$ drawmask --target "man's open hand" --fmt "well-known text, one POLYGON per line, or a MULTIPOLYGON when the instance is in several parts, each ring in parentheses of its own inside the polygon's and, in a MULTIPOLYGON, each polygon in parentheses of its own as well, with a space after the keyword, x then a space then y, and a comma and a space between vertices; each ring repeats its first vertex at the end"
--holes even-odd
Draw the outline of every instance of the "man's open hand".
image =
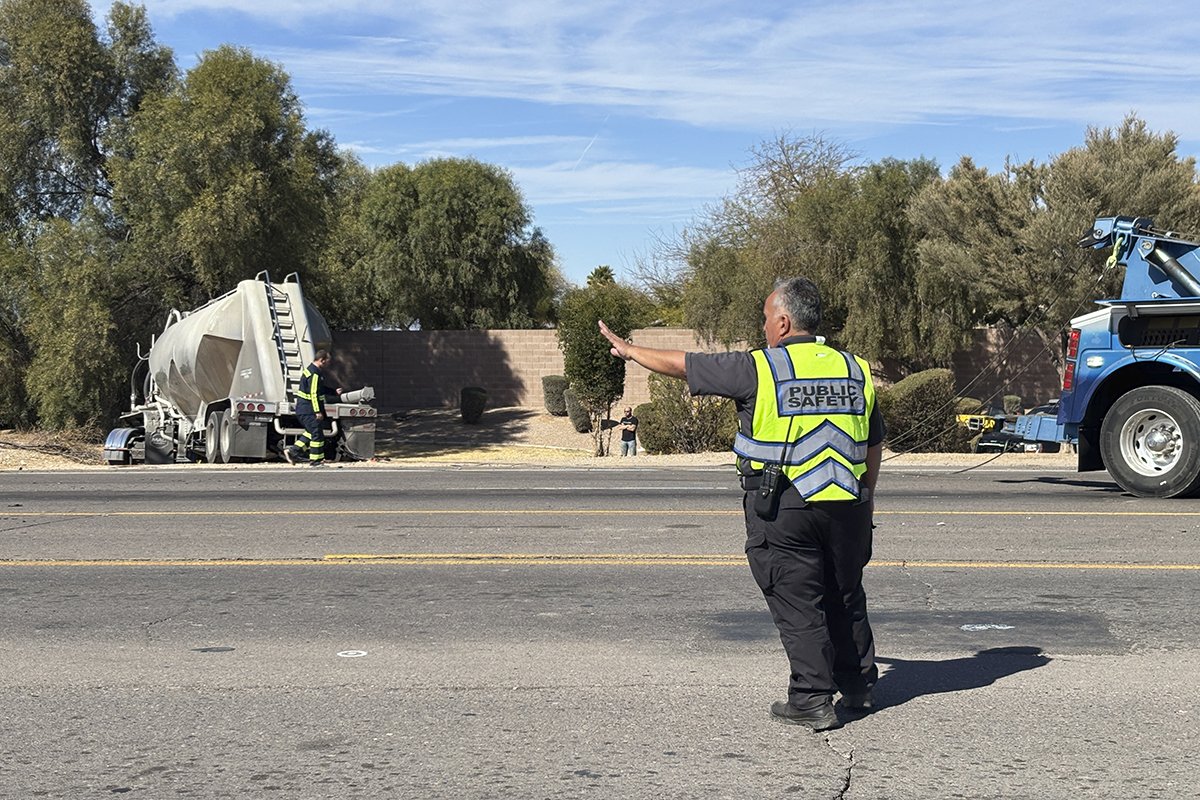
POLYGON ((614 334, 601 319, 598 324, 601 334, 613 345, 610 349, 610 353, 627 361, 631 359, 628 350, 630 343, 614 334))

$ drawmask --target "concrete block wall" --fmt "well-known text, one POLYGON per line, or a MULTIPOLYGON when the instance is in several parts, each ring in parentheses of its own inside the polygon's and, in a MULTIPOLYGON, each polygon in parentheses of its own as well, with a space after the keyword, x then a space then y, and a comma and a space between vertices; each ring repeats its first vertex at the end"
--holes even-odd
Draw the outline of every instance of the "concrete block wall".
POLYGON ((975 330, 973 345, 954 355, 952 365, 959 394, 986 400, 990 397, 995 405, 1002 405, 1004 394, 1020 395, 1024 409, 1058 398, 1061 392, 1061 378, 1051 356, 1039 338, 1033 332, 1017 333, 1001 327, 975 330))
MULTIPOLYGON (((351 331, 334 333, 334 375, 345 389, 371 385, 376 389, 377 407, 384 412, 412 408, 456 407, 463 386, 480 386, 488 390, 490 407, 520 406, 543 409, 542 377, 563 373, 563 361, 555 330, 452 331, 351 331)), ((953 366, 960 390, 994 360, 997 365, 966 391, 981 399, 995 392, 1020 394, 1028 406, 1058 396, 1059 376, 1034 335, 1027 334, 1005 350, 1011 334, 991 329, 977 331, 974 345, 956 356, 953 366)), ((724 348, 703 345, 691 329, 655 328, 633 331, 633 342, 658 348, 713 352, 724 348)), ((648 371, 631 362, 626 365, 625 394, 616 406, 635 405, 648 401, 648 371)))
MULTIPOLYGON (((555 330, 452 331, 346 331, 334 333, 334 375, 345 389, 371 385, 376 389, 377 407, 384 412, 409 408, 455 407, 459 402, 459 391, 466 386, 481 386, 489 392, 489 407, 544 407, 542 377, 563 374, 563 360, 555 330)), ((708 350, 690 329, 657 328, 634 331, 631 337, 638 344, 681 350, 708 350)), ((626 370, 625 396, 617 404, 634 405, 648 401, 648 371, 630 361, 626 370)))

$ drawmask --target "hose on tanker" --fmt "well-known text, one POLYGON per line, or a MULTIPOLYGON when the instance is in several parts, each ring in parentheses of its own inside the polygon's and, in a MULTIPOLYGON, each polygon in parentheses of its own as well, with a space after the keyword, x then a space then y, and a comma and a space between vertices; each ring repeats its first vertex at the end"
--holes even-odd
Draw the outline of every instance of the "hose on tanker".
POLYGON ((150 372, 149 372, 148 358, 139 360, 132 370, 130 380, 130 393, 132 405, 137 406, 145 403, 149 396, 150 388, 150 372), (143 376, 139 382, 139 373, 143 376))

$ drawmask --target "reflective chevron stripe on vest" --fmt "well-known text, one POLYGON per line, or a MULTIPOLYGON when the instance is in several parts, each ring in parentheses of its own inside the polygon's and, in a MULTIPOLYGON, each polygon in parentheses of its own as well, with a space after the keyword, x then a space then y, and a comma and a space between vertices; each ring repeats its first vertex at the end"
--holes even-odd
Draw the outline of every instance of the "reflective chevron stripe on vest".
POLYGON ((870 417, 876 398, 868 366, 850 354, 816 343, 801 343, 753 351, 758 381, 752 435, 737 434, 733 450, 751 461, 753 467, 760 470, 764 463, 779 463, 802 497, 810 501, 852 501, 860 496, 859 480, 865 472, 870 417))
POLYGON ((309 367, 305 367, 302 372, 300 381, 295 391, 296 397, 307 401, 311 404, 314 413, 321 413, 321 399, 318 389, 319 376, 315 373, 311 371, 309 367))

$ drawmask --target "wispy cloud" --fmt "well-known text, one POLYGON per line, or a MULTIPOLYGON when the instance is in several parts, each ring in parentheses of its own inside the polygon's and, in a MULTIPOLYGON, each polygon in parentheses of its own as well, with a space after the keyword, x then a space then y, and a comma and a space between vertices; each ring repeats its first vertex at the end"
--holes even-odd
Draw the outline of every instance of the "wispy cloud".
POLYGON ((446 157, 475 157, 491 161, 501 155, 505 163, 535 161, 542 163, 564 156, 588 141, 586 137, 566 135, 527 135, 500 137, 463 137, 407 142, 394 141, 390 143, 355 141, 339 142, 341 146, 361 154, 385 156, 410 162, 446 157))
MULTIPOLYGON (((649 215, 675 218, 682 209, 692 209, 698 200, 721 196, 732 186, 734 176, 731 171, 688 167, 673 167, 647 163, 617 162, 591 162, 577 169, 572 162, 561 162, 539 166, 518 166, 513 168, 514 175, 529 198, 538 206, 581 205, 600 210, 611 204, 627 205, 632 202, 649 215)), ((620 206, 609 206, 608 211, 615 213, 620 206)))
POLYGON ((705 126, 753 127, 801 122, 808 125, 897 124, 969 115, 1088 122, 1113 119, 1155 95, 1172 95, 1171 114, 1191 126, 1196 115, 1183 109, 1200 101, 1200 54, 1195 49, 1200 23, 1188 2, 1160 2, 1151 16, 1121 4, 1016 2, 986 4, 944 0, 916 3, 870 1, 829 4, 698 2, 685 6, 663 0, 631 4, 609 1, 577 5, 548 0, 463 2, 354 0, 333 4, 301 0, 148 0, 151 15, 181 15, 203 11, 237 12, 284 26, 322 27, 322 37, 304 48, 280 48, 267 52, 307 85, 352 92, 518 99, 537 103, 590 105, 705 126))
MULTIPOLYGON (((715 0, 563 3, 559 0, 405 0, 142 0, 156 29, 161 22, 187 42, 182 56, 221 44, 189 33, 237 30, 240 44, 284 66, 305 101, 310 123, 333 130, 340 143, 373 164, 472 155, 510 169, 541 220, 554 220, 556 245, 569 254, 577 227, 591 230, 594 240, 570 257, 582 265, 600 263, 595 252, 628 245, 613 232, 675 226, 732 189, 737 179, 732 169, 715 168, 780 130, 817 131, 851 143, 875 141, 877 150, 906 135, 911 155, 923 152, 925 137, 939 140, 950 162, 986 139, 994 150, 1045 158, 1060 150, 1064 130, 1080 142, 1084 125, 1115 125, 1130 111, 1194 144, 1200 141, 1200 18, 1189 1, 1162 0, 1154 5, 1032 0, 985 3, 956 0, 850 0, 822 2, 715 0)), ((112 0, 90 0, 100 18, 112 0)))

